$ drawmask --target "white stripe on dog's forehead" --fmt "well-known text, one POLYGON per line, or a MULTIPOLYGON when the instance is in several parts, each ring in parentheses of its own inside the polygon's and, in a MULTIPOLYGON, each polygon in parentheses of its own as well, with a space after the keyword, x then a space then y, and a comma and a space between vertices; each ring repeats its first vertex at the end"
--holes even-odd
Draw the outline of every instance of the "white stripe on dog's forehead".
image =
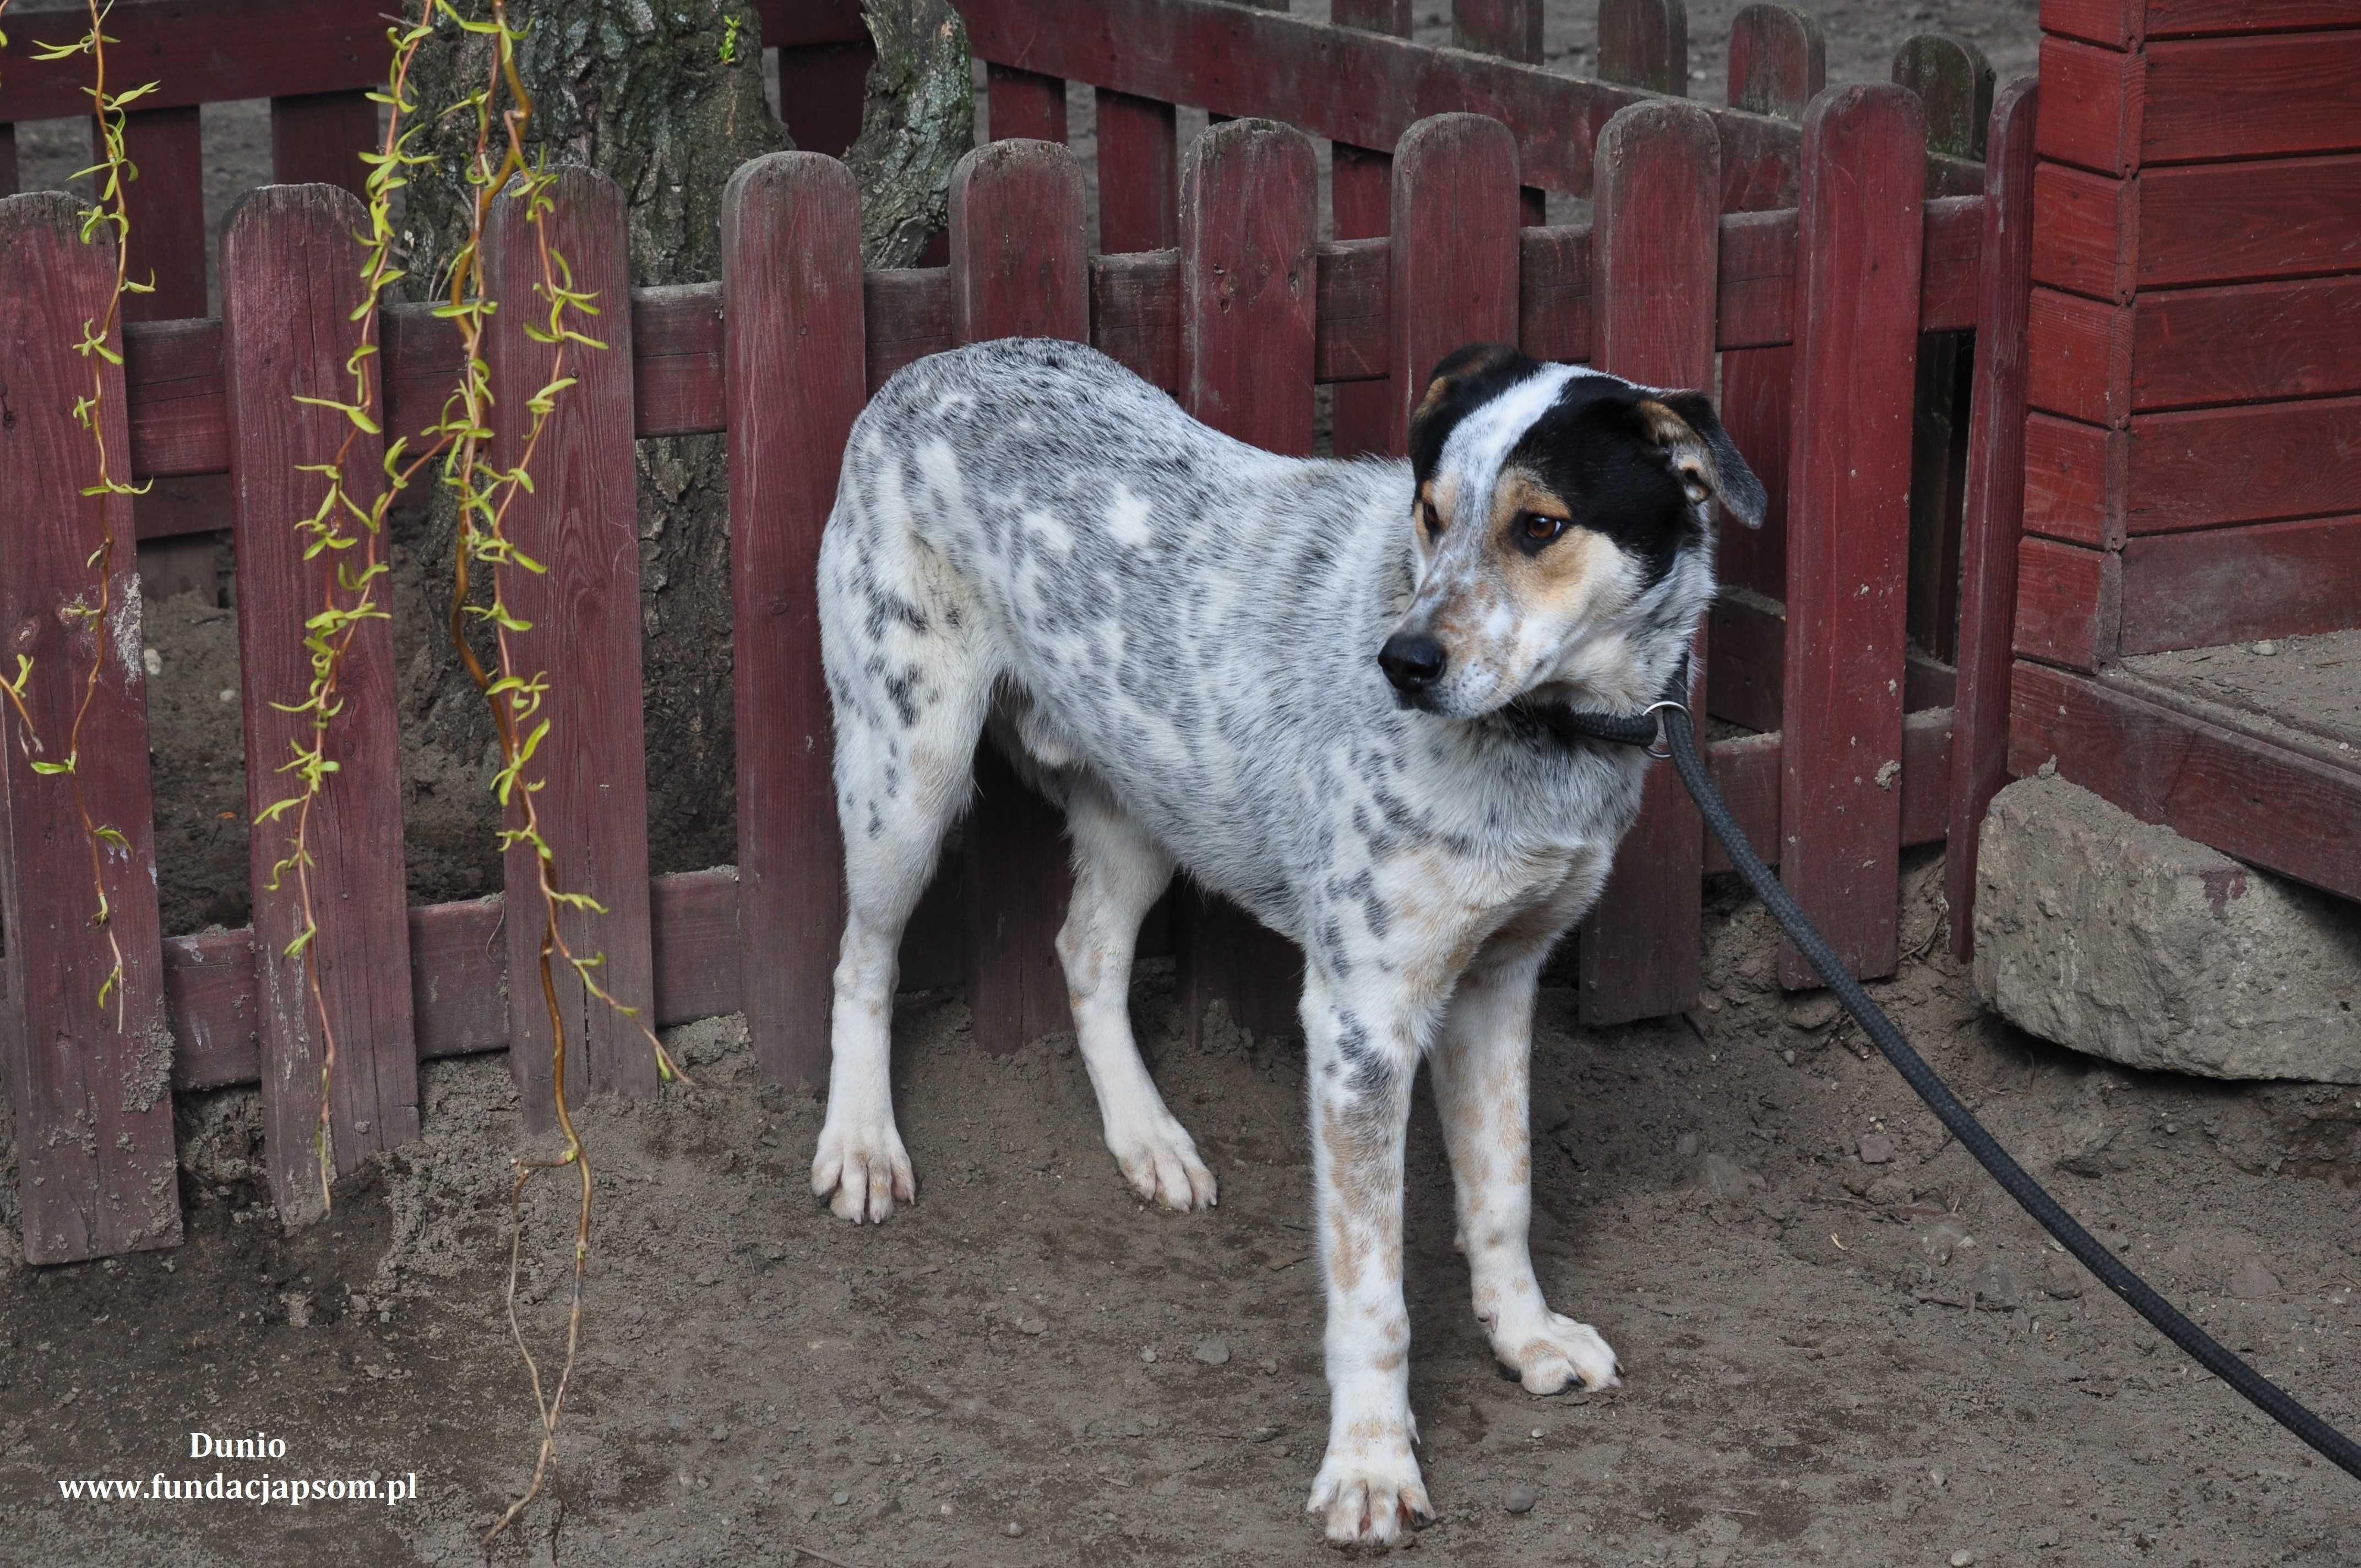
POLYGON ((1568 383, 1578 377, 1605 374, 1585 366, 1551 364, 1470 411, 1452 431, 1438 459, 1438 469, 1455 470, 1467 482, 1488 488, 1519 439, 1550 410, 1568 383))

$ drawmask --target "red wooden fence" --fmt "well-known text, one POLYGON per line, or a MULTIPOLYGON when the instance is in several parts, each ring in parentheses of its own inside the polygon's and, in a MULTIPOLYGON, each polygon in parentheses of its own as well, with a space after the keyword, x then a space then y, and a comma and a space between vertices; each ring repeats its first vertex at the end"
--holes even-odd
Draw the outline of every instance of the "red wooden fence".
MULTIPOLYGON (((1982 166, 1927 152, 1918 100, 1896 88, 1831 89, 1794 122, 1407 45, 1383 32, 1189 0, 1135 0, 1119 46, 1095 7, 1049 0, 1041 27, 1018 29, 1016 0, 963 5, 992 76, 994 126, 1059 130, 1068 71, 1100 89, 1103 228, 1143 248, 1089 251, 1081 168, 1051 140, 1003 140, 974 152, 955 177, 948 266, 862 273, 856 193, 841 165, 807 152, 756 160, 731 182, 719 282, 627 291, 619 195, 601 176, 566 175, 555 218, 577 276, 604 292, 609 354, 585 359, 512 522, 521 547, 552 563, 534 662, 568 670, 544 816, 562 869, 611 908, 575 936, 609 955, 609 982, 664 1024, 743 1008, 768 1074, 820 1080, 841 894, 810 581, 846 431, 869 390, 924 353, 1004 333, 1092 341, 1222 428, 1279 451, 1309 450, 1316 385, 1336 386, 1338 445, 1394 451, 1423 367, 1477 336, 1664 383, 1711 385, 1715 356, 1755 377, 1747 448, 1767 477, 1792 431, 1791 551, 1710 633, 1707 701, 1770 721, 1712 748, 1712 764, 1745 828, 1865 970, 1892 966, 1895 859, 1957 819, 1949 670, 1905 655, 1901 634, 1914 356, 1921 334, 2003 324, 2026 289, 2023 214, 1981 196, 1982 166), (725 434, 731 466, 741 828, 737 868, 648 878, 626 435, 725 434), (1241 115, 1297 102, 1301 130, 1249 117, 1220 124, 1183 154, 1172 138, 1174 98, 1241 115), (1316 168, 1304 129, 1335 137, 1341 239, 1315 240, 1316 168), (1591 195, 1588 222, 1534 225, 1533 186, 1591 195)), ((28 1250, 48 1260, 171 1238, 170 1120, 122 1072, 170 1022, 177 1087, 265 1080, 275 1190, 290 1201, 307 1175, 318 1075, 300 966, 277 958, 284 897, 257 892, 259 930, 166 939, 135 921, 133 1036, 91 1016, 93 944, 70 895, 80 839, 12 750, 5 790, 6 1041, 28 1183, 28 1250), (123 1221, 107 1205, 133 1191, 168 1195, 123 1221), (96 1147, 53 1133, 106 1125, 96 1147)), ((240 209, 224 262, 228 319, 131 323, 110 385, 133 471, 148 477, 232 477, 253 753, 284 743, 264 705, 295 695, 287 647, 317 583, 287 556, 288 524, 317 499, 296 454, 326 439, 284 397, 333 383, 341 333, 280 345, 296 322, 348 309, 350 198, 316 186, 275 192, 240 209)), ((343 1052, 333 1120, 346 1163, 415 1127, 415 1060, 511 1044, 531 1117, 547 1104, 536 987, 502 987, 533 962, 538 919, 502 922, 498 900, 397 910, 390 677, 368 649, 337 736, 357 751, 323 881, 362 898, 314 943, 343 1052)), ((0 631, 38 643, 49 693, 71 648, 49 609, 75 592, 93 510, 71 506, 88 444, 71 422, 71 341, 101 258, 57 238, 62 197, 0 202, 0 372, 16 417, 0 432, 0 631)), ((1067 862, 1056 817, 986 751, 950 941, 938 900, 906 943, 906 981, 966 977, 978 1042, 1000 1049, 1067 1022, 1051 935, 1062 916, 1067 862)), ((1696 996, 1699 873, 1727 869, 1676 791, 1660 788, 1584 944, 1584 1007, 1598 1019, 1678 1010, 1696 996)), ((2010 377, 2022 398, 2022 356, 1981 356, 1965 665, 1986 703, 1961 790, 1988 788, 1993 748, 1993 561, 2007 559, 2010 377)), ((1298 960, 1276 939, 1211 900, 1175 910, 1191 1022, 1215 998, 1253 1028, 1286 1026, 1298 960)), ((457 367, 455 338, 425 308, 394 305, 382 314, 388 431, 432 420, 457 367)), ((1732 99, 1793 114, 1817 73, 1815 35, 1794 12, 1753 6, 1732 99)), ((575 998, 587 1087, 649 1090, 643 1050, 575 998)), ((126 732, 104 755, 112 812, 145 828, 146 749, 126 732)), ((1660 81, 1675 30, 1623 5, 1620 71, 1660 81)), ((1994 112, 1992 157, 2015 171, 2033 127, 2026 96, 1994 112)), ((520 296, 519 237, 502 226, 488 241, 495 289, 520 296)), ((109 723, 144 723, 135 658, 109 695, 109 723)), ((521 387, 536 360, 496 339, 494 377, 521 387)), ((1399 29, 1399 5, 1339 4, 1347 23, 1399 29)))

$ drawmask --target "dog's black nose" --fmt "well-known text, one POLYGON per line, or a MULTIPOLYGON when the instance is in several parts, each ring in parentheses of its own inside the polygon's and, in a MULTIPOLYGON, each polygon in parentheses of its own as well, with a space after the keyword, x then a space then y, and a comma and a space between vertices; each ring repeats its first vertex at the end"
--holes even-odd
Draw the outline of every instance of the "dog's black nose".
POLYGON ((1397 633, 1387 640, 1378 655, 1378 662, 1395 689, 1406 695, 1416 693, 1433 684, 1442 674, 1446 663, 1444 648, 1433 636, 1423 633, 1397 633))

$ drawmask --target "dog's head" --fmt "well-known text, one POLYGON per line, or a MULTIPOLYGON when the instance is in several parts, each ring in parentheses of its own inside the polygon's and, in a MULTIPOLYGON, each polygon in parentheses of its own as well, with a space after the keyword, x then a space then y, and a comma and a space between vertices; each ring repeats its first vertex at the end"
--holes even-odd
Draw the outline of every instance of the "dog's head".
POLYGON ((1670 676, 1713 592, 1711 537, 1717 502, 1751 528, 1761 525, 1766 493, 1727 435, 1705 393, 1651 389, 1579 367, 1544 363, 1502 345, 1473 345, 1438 364, 1409 425, 1418 570, 1414 598, 1378 657, 1403 704, 1451 718, 1482 717, 1526 696, 1580 695, 1590 702, 1629 707, 1654 696, 1670 676))

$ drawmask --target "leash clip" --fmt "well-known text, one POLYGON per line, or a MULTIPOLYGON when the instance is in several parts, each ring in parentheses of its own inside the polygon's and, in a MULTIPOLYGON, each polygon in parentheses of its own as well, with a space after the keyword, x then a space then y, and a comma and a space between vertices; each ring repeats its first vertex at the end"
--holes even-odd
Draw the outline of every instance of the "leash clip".
MULTIPOLYGON (((1657 760, 1669 760, 1672 754, 1659 720, 1658 738, 1644 748, 1646 754, 1657 760)), ((1650 718, 1665 709, 1676 710, 1686 717, 1692 717, 1685 704, 1675 700, 1667 699, 1656 702, 1644 710, 1642 717, 1650 718)))

